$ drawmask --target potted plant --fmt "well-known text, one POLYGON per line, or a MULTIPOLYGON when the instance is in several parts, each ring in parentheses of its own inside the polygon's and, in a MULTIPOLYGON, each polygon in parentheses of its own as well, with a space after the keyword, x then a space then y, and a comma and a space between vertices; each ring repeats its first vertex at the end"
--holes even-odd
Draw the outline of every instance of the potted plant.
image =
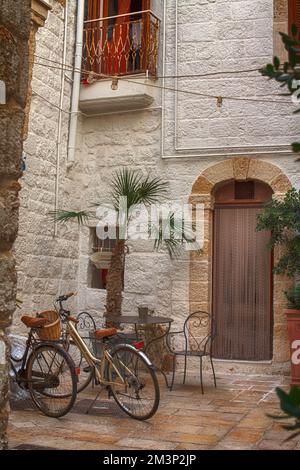
POLYGON ((290 343, 291 353, 291 367, 292 385, 300 386, 300 285, 296 285, 285 292, 288 301, 288 305, 285 311, 287 318, 289 339, 290 343))
MULTIPOLYGON (((300 275, 300 191, 293 188, 287 192, 282 200, 274 199, 267 203, 263 210, 258 216, 257 230, 267 230, 271 232, 270 241, 270 249, 277 247, 282 248, 282 254, 274 268, 275 274, 285 274, 292 279, 298 279, 300 275)), ((288 300, 288 307, 285 311, 287 317, 289 340, 290 338, 292 380, 292 384, 300 386, 300 285, 296 283, 295 287, 288 290, 285 294, 288 300)))

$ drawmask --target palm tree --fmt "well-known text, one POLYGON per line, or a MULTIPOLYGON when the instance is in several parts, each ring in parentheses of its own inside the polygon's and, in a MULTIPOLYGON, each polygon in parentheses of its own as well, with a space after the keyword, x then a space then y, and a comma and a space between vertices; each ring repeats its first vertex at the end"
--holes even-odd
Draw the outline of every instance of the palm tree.
MULTIPOLYGON (((107 277, 107 294, 106 305, 107 315, 116 317, 121 316, 123 281, 123 277, 126 249, 126 235, 128 226, 131 220, 132 209, 138 205, 142 205, 147 206, 158 203, 162 197, 166 195, 168 183, 157 177, 151 178, 148 176, 145 177, 136 171, 125 168, 116 172, 113 176, 111 184, 111 194, 110 194, 114 209, 119 217, 122 210, 122 216, 125 217, 125 224, 117 230, 115 247, 112 251, 112 255, 107 277), (124 209, 120 207, 120 198, 127 198, 127 206, 124 214, 124 209)), ((149 226, 149 233, 154 231, 154 247, 157 251, 164 241, 164 243, 171 257, 178 254, 180 245, 185 241, 189 243, 194 242, 192 236, 186 236, 186 229, 184 234, 182 228, 176 225, 174 214, 170 214, 168 222, 170 232, 166 240, 164 236, 164 228, 168 225, 160 219, 158 227, 153 225, 149 226)), ((88 225, 90 220, 94 217, 93 212, 84 210, 77 212, 71 211, 59 210, 51 213, 58 222, 65 222, 75 219, 79 225, 88 225)))

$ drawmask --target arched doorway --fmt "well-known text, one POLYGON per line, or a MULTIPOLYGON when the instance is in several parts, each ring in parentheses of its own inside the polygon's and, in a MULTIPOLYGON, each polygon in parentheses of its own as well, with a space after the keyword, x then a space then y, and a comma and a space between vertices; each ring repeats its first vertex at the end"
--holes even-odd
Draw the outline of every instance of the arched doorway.
MULTIPOLYGON (((200 253, 194 252, 190 253, 189 308, 190 312, 197 310, 204 310, 212 312, 213 289, 214 216, 215 206, 215 198, 217 190, 229 182, 258 181, 265 183, 273 191, 273 198, 282 198, 287 191, 292 187, 288 178, 278 166, 270 162, 251 157, 236 157, 220 161, 209 166, 200 173, 193 184, 189 202, 196 208, 198 204, 204 205, 204 246, 200 253)), ((286 306, 284 291, 288 289, 291 281, 282 275, 275 275, 273 279, 273 343, 272 360, 270 366, 261 364, 257 365, 257 361, 253 361, 253 367, 248 364, 244 367, 237 364, 238 360, 232 363, 231 369, 242 371, 251 370, 254 374, 264 366, 264 372, 278 372, 278 366, 282 370, 283 364, 288 364, 289 358, 289 345, 287 335, 287 326, 283 311, 286 306)), ((274 264, 281 254, 277 247, 274 251, 274 264)), ((218 367, 223 370, 223 365, 218 361, 218 367)), ((228 366, 224 365, 226 371, 228 366)))
POLYGON ((213 238, 213 275, 212 306, 213 318, 216 334, 214 345, 214 357, 223 359, 257 361, 268 360, 272 359, 273 325, 272 292, 272 254, 268 248, 269 232, 256 232, 257 216, 262 209, 264 203, 272 198, 273 191, 267 184, 253 180, 231 181, 216 186, 214 193, 213 238))

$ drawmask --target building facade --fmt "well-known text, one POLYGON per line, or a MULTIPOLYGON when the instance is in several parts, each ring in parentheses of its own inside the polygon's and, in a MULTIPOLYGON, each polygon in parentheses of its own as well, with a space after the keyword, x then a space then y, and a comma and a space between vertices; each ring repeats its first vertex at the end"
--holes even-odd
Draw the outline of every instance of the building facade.
MULTIPOLYGON (((274 53, 285 59, 277 31, 287 31, 294 2, 275 0, 180 0, 124 1, 86 0, 85 4, 72 1, 62 2, 52 0, 48 23, 37 34, 29 133, 25 144, 26 166, 22 182, 20 233, 16 248, 19 271, 19 297, 24 301, 22 311, 48 308, 57 294, 75 289, 79 292, 73 307, 101 316, 105 309, 105 272, 95 269, 89 258, 95 248, 95 227, 54 226, 47 213, 55 208, 86 209, 93 202, 109 202, 109 181, 117 169, 127 167, 168 180, 168 200, 204 204, 204 246, 201 253, 185 251, 177 260, 171 260, 165 251, 155 252, 150 242, 130 241, 125 264, 123 314, 136 313, 138 305, 147 304, 159 314, 172 317, 179 326, 190 312, 198 309, 211 311, 218 327, 218 336, 214 353, 218 370, 257 373, 281 373, 288 369, 289 356, 283 292, 288 283, 287 279, 272 274, 272 264, 278 255, 269 253, 266 248, 266 235, 255 233, 256 215, 269 197, 281 197, 292 186, 299 187, 299 166, 290 150, 290 143, 297 140, 298 118, 292 116, 293 106, 289 97, 281 97, 278 86, 260 76, 258 69, 272 60, 274 53), (82 74, 68 66, 62 75, 60 63, 72 64, 80 49, 82 53, 82 74), (79 99, 74 103, 74 90, 79 77, 81 81, 79 99)), ((14 331, 22 331, 16 314, 14 331)))

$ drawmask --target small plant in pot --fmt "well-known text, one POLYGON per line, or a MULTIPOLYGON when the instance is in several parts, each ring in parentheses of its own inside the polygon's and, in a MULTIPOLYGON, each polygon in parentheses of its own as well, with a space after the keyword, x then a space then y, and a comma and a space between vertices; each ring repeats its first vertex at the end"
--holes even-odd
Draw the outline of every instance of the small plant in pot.
POLYGON ((298 365, 294 359, 300 344, 300 284, 296 282, 300 275, 300 191, 294 188, 287 192, 282 200, 274 199, 268 203, 258 217, 257 230, 266 230, 270 231, 270 248, 279 247, 281 254, 274 269, 274 274, 284 274, 295 280, 295 286, 285 292, 286 297, 288 301, 288 305, 285 311, 287 319, 291 356, 292 384, 300 386, 300 359, 298 365))

